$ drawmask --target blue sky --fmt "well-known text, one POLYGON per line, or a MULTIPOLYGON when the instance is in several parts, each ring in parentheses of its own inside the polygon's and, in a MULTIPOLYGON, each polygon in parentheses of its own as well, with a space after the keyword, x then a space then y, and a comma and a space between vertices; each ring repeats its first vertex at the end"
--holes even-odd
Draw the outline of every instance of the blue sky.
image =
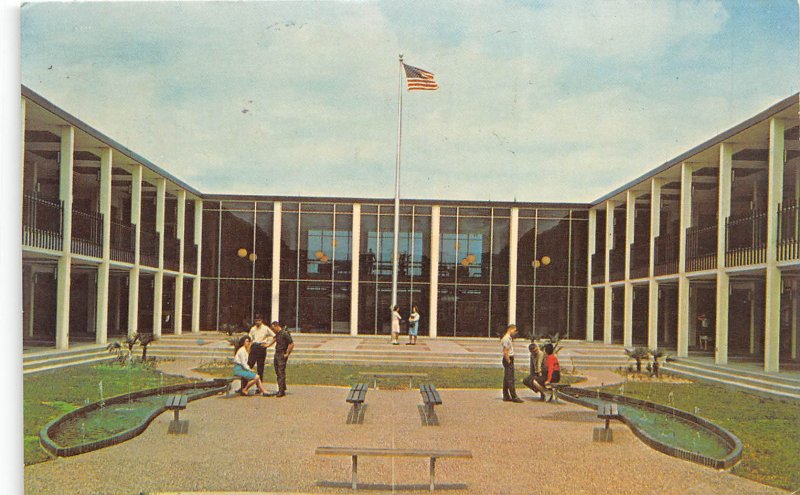
POLYGON ((402 197, 417 198, 589 202, 799 90, 798 9, 795 0, 691 1, 271 2, 203 3, 30 3, 21 8, 21 83, 204 192, 357 197, 393 197, 397 139, 398 53, 409 63, 435 73, 439 91, 403 93, 402 197))

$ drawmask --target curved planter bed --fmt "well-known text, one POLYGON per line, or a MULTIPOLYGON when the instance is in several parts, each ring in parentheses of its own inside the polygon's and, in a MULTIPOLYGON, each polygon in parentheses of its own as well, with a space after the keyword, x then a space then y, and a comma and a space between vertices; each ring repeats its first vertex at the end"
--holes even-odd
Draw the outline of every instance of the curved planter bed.
POLYGON ((639 425, 623 414, 621 414, 622 421, 626 424, 639 439, 652 448, 668 455, 718 469, 727 469, 736 464, 742 458, 743 444, 735 435, 723 428, 711 422, 692 414, 670 407, 638 399, 615 395, 609 393, 571 387, 562 390, 564 400, 594 409, 598 406, 587 399, 592 398, 659 412, 706 430, 720 438, 728 449, 728 454, 721 459, 708 456, 663 443, 646 432, 639 425))
POLYGON ((188 392, 188 402, 218 394, 227 390, 230 379, 215 379, 211 381, 174 385, 145 390, 113 397, 101 402, 96 402, 71 411, 48 423, 40 432, 40 444, 50 455, 63 457, 81 454, 120 443, 141 434, 156 417, 167 409, 165 402, 158 407, 139 424, 134 427, 100 440, 88 442, 66 447, 61 446, 52 439, 51 434, 55 432, 66 423, 88 415, 97 410, 110 405, 128 403, 132 400, 159 395, 165 395, 180 392, 188 392))

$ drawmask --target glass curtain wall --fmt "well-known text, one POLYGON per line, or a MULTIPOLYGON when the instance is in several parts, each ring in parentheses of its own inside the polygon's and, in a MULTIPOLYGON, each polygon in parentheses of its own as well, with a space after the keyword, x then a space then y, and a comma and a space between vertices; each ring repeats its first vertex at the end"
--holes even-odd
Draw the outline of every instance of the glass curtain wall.
POLYGON ((202 329, 220 329, 223 325, 234 326, 242 329, 250 326, 256 313, 269 317, 271 304, 272 241, 273 207, 272 202, 238 201, 204 202, 203 222, 202 280, 201 285, 203 312, 201 318, 202 329))
MULTIPOLYGON (((359 334, 390 334, 392 263, 394 241, 394 207, 386 205, 363 205, 361 211, 359 277, 359 334)), ((420 316, 419 335, 429 335, 430 238, 431 206, 401 206, 398 240, 398 286, 397 303, 404 321, 408 318, 413 305, 417 306, 420 316)))
POLYGON ((294 331, 320 333, 349 333, 351 289, 352 255, 352 204, 306 203, 287 202, 282 205, 281 241, 280 319, 294 331))
POLYGON ((585 338, 586 260, 585 248, 588 234, 587 213, 582 211, 536 209, 520 209, 518 235, 517 282, 517 324, 524 337, 545 337, 558 334, 563 338, 585 338))

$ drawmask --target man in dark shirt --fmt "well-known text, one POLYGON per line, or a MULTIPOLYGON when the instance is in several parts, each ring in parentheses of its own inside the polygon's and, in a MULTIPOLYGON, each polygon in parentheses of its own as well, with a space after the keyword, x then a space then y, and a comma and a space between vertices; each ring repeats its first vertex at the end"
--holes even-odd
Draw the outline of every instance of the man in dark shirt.
POLYGON ((274 367, 276 375, 278 387, 278 391, 275 397, 284 397, 286 394, 286 365, 289 357, 294 347, 293 340, 290 334, 285 328, 285 326, 277 322, 273 322, 273 330, 275 333, 274 339, 276 343, 274 358, 274 367))

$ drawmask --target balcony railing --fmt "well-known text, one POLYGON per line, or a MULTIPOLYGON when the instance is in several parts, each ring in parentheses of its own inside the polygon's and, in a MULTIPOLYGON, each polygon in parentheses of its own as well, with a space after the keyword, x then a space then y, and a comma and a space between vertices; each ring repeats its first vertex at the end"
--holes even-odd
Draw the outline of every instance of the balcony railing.
POLYGON ((63 202, 59 200, 51 200, 40 198, 36 193, 25 193, 23 197, 22 244, 26 246, 54 250, 61 250, 63 246, 62 228, 63 224, 63 202))
POLYGON ((198 246, 195 244, 184 244, 184 272, 189 273, 197 273, 197 258, 198 246))
POLYGON ((799 207, 793 200, 779 205, 778 212, 778 230, 777 257, 778 261, 800 259, 800 220, 799 207))
POLYGON ((717 267, 717 235, 718 229, 716 224, 709 226, 700 226, 687 228, 686 235, 686 270, 690 271, 709 270, 717 267))
POLYGON ((603 283, 605 280, 605 251, 603 250, 592 255, 592 266, 591 283, 603 283))
POLYGON ((114 260, 130 263, 134 263, 135 259, 135 225, 128 222, 121 222, 111 221, 111 236, 110 257, 114 260))
POLYGON ((631 261, 630 276, 632 279, 645 277, 649 276, 649 263, 650 247, 649 242, 634 242, 630 248, 630 263, 631 261))
POLYGON ((609 260, 610 268, 609 275, 610 281, 624 280, 625 258, 625 247, 618 247, 610 250, 610 256, 609 260))
POLYGON ((679 265, 678 260, 679 255, 678 236, 674 235, 660 235, 655 238, 654 255, 654 275, 660 275, 673 274, 678 272, 679 265))
POLYGON ((103 245, 103 215, 98 212, 85 212, 73 209, 72 212, 72 229, 71 244, 72 252, 76 254, 95 257, 102 257, 103 245))
POLYGON ((142 229, 140 232, 140 263, 146 265, 154 267, 158 267, 159 249, 159 240, 160 236, 159 232, 142 229))
POLYGON ((164 238, 164 266, 166 269, 175 271, 179 270, 180 254, 180 240, 175 238, 164 238))
POLYGON ((727 217, 726 222, 726 266, 738 266, 762 263, 766 261, 766 234, 767 220, 766 213, 753 209, 750 213, 740 217, 727 217))

